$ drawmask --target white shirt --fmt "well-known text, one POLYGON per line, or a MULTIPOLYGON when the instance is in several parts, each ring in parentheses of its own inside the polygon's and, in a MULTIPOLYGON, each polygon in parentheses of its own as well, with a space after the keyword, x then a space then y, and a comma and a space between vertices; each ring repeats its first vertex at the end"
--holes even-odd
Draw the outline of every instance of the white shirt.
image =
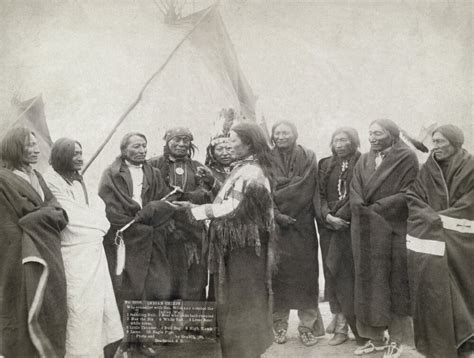
POLYGON ((143 185, 143 172, 142 165, 135 165, 131 163, 126 160, 125 162, 130 172, 132 180, 132 199, 135 201, 142 207, 142 199, 141 197, 143 185))
POLYGON ((84 191, 85 188, 83 188, 80 182, 76 180, 75 180, 71 183, 69 183, 69 187, 73 196, 74 200, 75 200, 81 204, 87 206, 89 206, 87 202, 86 201, 86 195, 84 191))

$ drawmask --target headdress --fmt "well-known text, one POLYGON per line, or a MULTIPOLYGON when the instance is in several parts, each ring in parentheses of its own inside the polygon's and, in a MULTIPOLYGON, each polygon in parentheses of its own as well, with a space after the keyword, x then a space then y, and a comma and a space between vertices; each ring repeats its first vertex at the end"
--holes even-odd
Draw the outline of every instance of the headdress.
POLYGON ((214 146, 220 143, 224 142, 229 135, 230 129, 234 123, 236 115, 234 109, 230 108, 225 110, 225 108, 220 111, 218 119, 214 123, 213 134, 212 132, 210 143, 211 146, 214 146))
POLYGON ((210 165, 214 164, 215 160, 213 153, 213 150, 216 145, 226 142, 228 140, 230 129, 234 123, 235 117, 235 111, 231 108, 227 109, 223 108, 219 113, 219 117, 217 119, 214 123, 213 130, 210 140, 209 144, 206 151, 206 159, 205 164, 210 165))

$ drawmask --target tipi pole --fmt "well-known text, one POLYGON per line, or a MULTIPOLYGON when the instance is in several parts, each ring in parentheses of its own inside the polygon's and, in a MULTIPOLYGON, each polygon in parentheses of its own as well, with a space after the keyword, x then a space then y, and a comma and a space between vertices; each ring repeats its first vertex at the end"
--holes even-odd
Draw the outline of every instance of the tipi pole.
POLYGON ((26 109, 25 109, 18 115, 16 117, 10 124, 8 128, 10 129, 13 128, 16 123, 29 111, 38 100, 41 96, 41 94, 37 96, 32 101, 29 105, 28 105, 26 109))
POLYGON ((134 102, 132 102, 125 112, 122 114, 111 131, 100 146, 93 155, 89 161, 82 170, 82 174, 84 174, 90 166, 110 140, 119 127, 128 115, 136 106, 140 101, 144 92, 148 86, 164 69, 170 61, 174 55, 181 46, 189 37, 196 29, 199 25, 210 12, 216 5, 217 3, 208 8, 198 21, 194 25, 193 27, 186 35, 176 46, 172 51, 165 61, 160 67, 146 82, 143 86, 134 102))

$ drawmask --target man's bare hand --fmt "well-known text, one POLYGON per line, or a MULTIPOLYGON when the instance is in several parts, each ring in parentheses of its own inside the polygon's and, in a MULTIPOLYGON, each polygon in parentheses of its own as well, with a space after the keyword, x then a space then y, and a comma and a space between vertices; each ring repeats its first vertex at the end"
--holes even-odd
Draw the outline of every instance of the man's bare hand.
POLYGON ((275 217, 276 221, 279 226, 284 228, 294 224, 295 222, 296 224, 296 219, 284 214, 280 214, 275 217))
POLYGON ((173 201, 171 204, 178 210, 184 210, 188 208, 192 208, 197 206, 199 206, 188 201, 173 201))
POLYGON ((343 230, 349 228, 350 222, 344 220, 338 217, 328 214, 326 217, 326 221, 336 230, 343 230))
POLYGON ((204 166, 199 166, 197 169, 196 176, 200 178, 204 183, 210 186, 212 186, 214 183, 216 179, 214 177, 211 170, 208 168, 204 166))

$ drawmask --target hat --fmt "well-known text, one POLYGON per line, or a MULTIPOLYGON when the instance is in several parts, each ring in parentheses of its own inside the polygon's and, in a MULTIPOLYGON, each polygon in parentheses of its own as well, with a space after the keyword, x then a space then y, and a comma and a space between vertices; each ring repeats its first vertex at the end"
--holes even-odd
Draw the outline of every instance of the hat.
POLYGON ((437 132, 441 133, 452 145, 459 148, 463 145, 464 141, 464 135, 462 131, 459 127, 456 126, 451 124, 446 124, 448 125, 442 125, 438 127, 434 130, 432 134, 436 133, 437 132))
POLYGON ((175 127, 166 131, 164 138, 163 138, 166 142, 167 143, 172 139, 179 136, 184 136, 188 137, 191 141, 193 140, 193 136, 191 132, 188 128, 182 127, 175 127))

